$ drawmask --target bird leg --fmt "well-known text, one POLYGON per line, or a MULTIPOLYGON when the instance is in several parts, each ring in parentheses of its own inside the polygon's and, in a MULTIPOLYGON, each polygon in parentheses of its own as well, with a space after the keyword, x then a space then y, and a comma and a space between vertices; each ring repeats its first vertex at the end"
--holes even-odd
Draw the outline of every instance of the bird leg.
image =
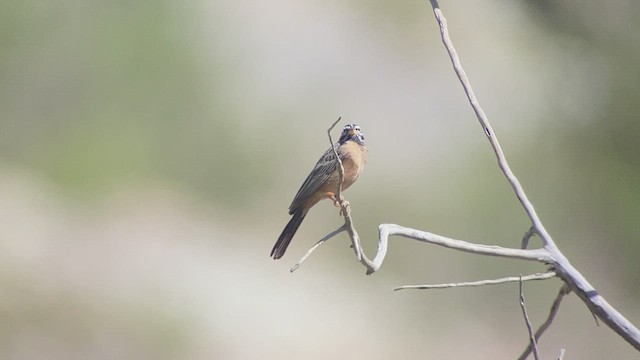
POLYGON ((340 213, 339 211, 340 216, 346 215, 348 206, 349 206, 349 202, 344 199, 344 197, 340 196, 340 199, 337 198, 333 192, 327 192, 325 195, 332 201, 335 207, 339 207, 340 209, 340 213))
POLYGON ((344 199, 341 195, 341 198, 339 199, 334 195, 336 194, 332 192, 328 192, 324 194, 332 201, 334 206, 337 207, 341 207, 344 200, 344 199))

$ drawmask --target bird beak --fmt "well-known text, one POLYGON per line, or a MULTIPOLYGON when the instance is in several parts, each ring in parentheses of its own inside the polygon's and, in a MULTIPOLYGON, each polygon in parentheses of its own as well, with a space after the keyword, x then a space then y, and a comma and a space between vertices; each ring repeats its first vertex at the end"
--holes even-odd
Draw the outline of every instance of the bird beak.
POLYGON ((354 129, 349 129, 348 135, 351 136, 357 135, 356 134, 356 130, 354 129))

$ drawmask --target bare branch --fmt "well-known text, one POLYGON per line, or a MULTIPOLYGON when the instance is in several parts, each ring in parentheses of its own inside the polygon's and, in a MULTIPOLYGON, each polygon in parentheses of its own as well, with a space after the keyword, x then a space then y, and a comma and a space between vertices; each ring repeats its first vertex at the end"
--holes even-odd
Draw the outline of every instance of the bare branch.
POLYGON ((293 272, 298 269, 311 254, 316 249, 326 241, 328 240, 339 233, 346 230, 346 229, 345 225, 342 225, 342 226, 328 234, 321 239, 316 242, 307 252, 290 270, 290 272, 293 272))
POLYGON ((489 122, 474 93, 449 36, 446 20, 439 7, 437 0, 430 0, 434 13, 440 29, 442 40, 452 62, 455 71, 463 87, 469 101, 497 158, 498 165, 508 181, 528 216, 536 233, 540 238, 546 250, 552 255, 558 275, 583 301, 596 316, 638 350, 640 350, 640 331, 605 300, 586 279, 582 274, 575 269, 564 255, 557 247, 551 236, 546 230, 518 180, 510 169, 496 136, 489 122))
MULTIPOLYGON (((386 242, 389 235, 396 235, 413 239, 473 254, 493 256, 541 262, 547 264, 552 264, 553 260, 548 251, 544 249, 539 249, 525 250, 478 244, 471 243, 466 241, 453 239, 427 232, 404 227, 393 224, 383 224, 379 226, 379 241, 386 242)), ((377 254, 374 263, 377 263, 378 257, 383 255, 377 254)))
POLYGON ((559 357, 558 356, 557 360, 563 360, 565 353, 566 349, 562 348, 561 347, 559 357))
POLYGON ((481 286, 501 284, 515 282, 520 282, 536 280, 545 280, 556 276, 555 272, 547 272, 545 273, 537 273, 525 276, 518 276, 506 277, 498 279, 484 280, 469 282, 448 283, 428 285, 408 285, 397 287, 393 291, 409 289, 443 289, 459 287, 476 287, 481 286))
MULTIPOLYGON (((373 261, 367 258, 362 250, 360 251, 361 255, 360 262, 367 267, 367 274, 370 274, 380 269, 387 253, 389 236, 396 235, 449 248, 473 254, 501 257, 539 262, 552 265, 555 263, 554 259, 545 248, 527 250, 507 248, 502 247, 470 243, 466 241, 453 239, 427 232, 404 227, 394 224, 380 224, 379 229, 377 251, 373 261)), ((359 239, 353 228, 356 238, 352 237, 352 244, 359 244, 359 239)), ((351 222, 351 216, 345 216, 345 221, 351 222)))
MULTIPOLYGON (((342 209, 342 213, 345 221, 345 225, 351 241, 356 256, 362 265, 367 269, 366 274, 369 275, 376 271, 379 267, 375 267, 374 263, 370 260, 367 257, 362 249, 359 236, 355 228, 351 215, 351 211, 349 203, 345 200, 341 205, 342 209)), ((386 252, 386 244, 384 247, 386 252)))
POLYGON ((524 295, 523 288, 522 276, 519 285, 519 300, 529 335, 530 341, 530 345, 532 346, 535 360, 539 360, 539 355, 536 342, 535 335, 534 337, 531 324, 526 308, 524 295))
MULTIPOLYGON (((546 331, 553 321, 558 310, 560 306, 562 300, 565 296, 571 292, 571 289, 564 283, 559 291, 557 296, 552 305, 548 316, 544 323, 539 327, 534 336, 536 341, 537 342, 545 331, 546 331)), ((530 343, 523 353, 518 359, 520 360, 524 360, 531 354, 532 348, 530 343)), ((562 351, 561 350, 561 358, 565 352, 562 351)))

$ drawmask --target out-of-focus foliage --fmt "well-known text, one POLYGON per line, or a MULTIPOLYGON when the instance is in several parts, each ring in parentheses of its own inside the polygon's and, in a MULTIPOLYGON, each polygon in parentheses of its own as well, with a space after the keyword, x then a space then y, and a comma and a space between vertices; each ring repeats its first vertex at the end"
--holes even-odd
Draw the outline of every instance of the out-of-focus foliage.
POLYGON ((65 1, 61 2, 9 1, 3 4, 2 16, 6 18, 1 60, 2 94, 3 121, 0 125, 0 148, 4 158, 35 168, 56 183, 73 192, 100 194, 133 180, 150 177, 178 182, 215 200, 225 202, 231 206, 247 202, 258 190, 252 178, 268 178, 268 167, 262 165, 264 154, 249 146, 236 146, 245 139, 251 141, 237 121, 236 105, 223 95, 229 79, 226 67, 207 55, 196 43, 192 5, 180 6, 171 2, 142 3, 65 1), (222 171, 231 161, 244 171, 222 171), (243 184, 243 192, 233 190, 235 184, 243 184))

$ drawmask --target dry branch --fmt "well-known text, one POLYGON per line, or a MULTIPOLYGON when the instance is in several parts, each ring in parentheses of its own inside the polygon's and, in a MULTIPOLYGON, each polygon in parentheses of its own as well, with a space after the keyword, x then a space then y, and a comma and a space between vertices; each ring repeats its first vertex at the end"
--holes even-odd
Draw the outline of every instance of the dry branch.
POLYGON ((408 285, 397 287, 393 290, 418 289, 444 289, 462 287, 473 287, 502 284, 513 282, 522 282, 536 280, 546 280, 556 276, 555 272, 548 272, 544 273, 537 273, 525 276, 518 276, 506 277, 498 279, 483 280, 470 282, 447 283, 427 285, 408 285))
MULTIPOLYGON (((548 316, 544 323, 541 325, 535 333, 534 337, 537 342, 553 321, 558 310, 561 302, 565 295, 569 294, 571 291, 566 284, 563 284, 557 296, 552 305, 548 316)), ((518 359, 522 360, 526 359, 533 350, 530 343, 523 353, 518 359)), ((562 358, 565 349, 561 349, 561 353, 560 358, 562 358)))
POLYGON ((640 331, 605 300, 586 279, 582 274, 575 269, 557 247, 552 238, 543 225, 532 204, 528 199, 521 185, 510 168, 504 155, 494 132, 472 89, 468 79, 449 36, 446 20, 439 7, 437 0, 430 0, 436 19, 439 25, 443 43, 451 59, 455 71, 464 89, 468 99, 496 155, 499 166, 528 216, 536 233, 541 239, 544 245, 544 249, 548 251, 553 259, 553 268, 557 271, 558 275, 583 301, 595 315, 638 350, 640 350, 640 331))
POLYGON ((534 359, 539 360, 539 354, 537 346, 537 341, 534 335, 529 317, 526 308, 524 293, 523 288, 523 283, 522 278, 520 275, 519 288, 519 300, 521 308, 530 339, 530 345, 533 349, 534 359))

